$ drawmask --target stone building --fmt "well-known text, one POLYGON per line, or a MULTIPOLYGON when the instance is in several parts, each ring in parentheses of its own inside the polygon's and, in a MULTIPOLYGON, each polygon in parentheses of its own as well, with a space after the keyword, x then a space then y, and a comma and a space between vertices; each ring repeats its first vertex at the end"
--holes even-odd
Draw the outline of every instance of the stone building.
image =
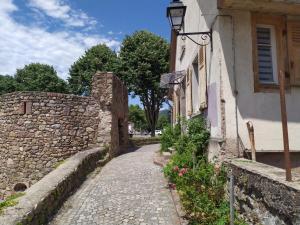
POLYGON ((25 185, 28 187, 35 183, 52 170, 60 162, 66 159, 79 151, 83 151, 89 148, 99 146, 106 146, 110 148, 110 156, 112 157, 121 153, 123 148, 127 146, 128 142, 128 96, 127 89, 119 79, 111 73, 101 73, 99 72, 94 75, 92 85, 92 92, 90 97, 53 93, 31 92, 18 92, 7 94, 0 96, 0 192, 0 197, 8 194, 15 189, 25 185))

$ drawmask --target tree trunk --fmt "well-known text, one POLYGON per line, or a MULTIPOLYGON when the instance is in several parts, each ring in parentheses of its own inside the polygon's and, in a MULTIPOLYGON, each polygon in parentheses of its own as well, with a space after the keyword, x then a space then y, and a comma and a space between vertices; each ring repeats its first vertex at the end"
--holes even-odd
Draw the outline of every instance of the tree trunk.
POLYGON ((151 136, 154 137, 155 135, 156 123, 157 125, 160 109, 161 103, 162 105, 163 98, 154 91, 156 90, 150 90, 145 93, 141 95, 140 96, 141 101, 143 104, 145 112, 146 118, 148 125, 151 130, 151 136))

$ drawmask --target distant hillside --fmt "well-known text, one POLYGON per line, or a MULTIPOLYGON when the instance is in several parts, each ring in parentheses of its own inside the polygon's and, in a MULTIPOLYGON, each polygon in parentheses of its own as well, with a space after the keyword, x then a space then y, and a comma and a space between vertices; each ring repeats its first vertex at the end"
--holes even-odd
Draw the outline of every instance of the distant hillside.
POLYGON ((162 115, 170 116, 170 110, 166 109, 165 110, 161 110, 159 116, 164 116, 162 115))

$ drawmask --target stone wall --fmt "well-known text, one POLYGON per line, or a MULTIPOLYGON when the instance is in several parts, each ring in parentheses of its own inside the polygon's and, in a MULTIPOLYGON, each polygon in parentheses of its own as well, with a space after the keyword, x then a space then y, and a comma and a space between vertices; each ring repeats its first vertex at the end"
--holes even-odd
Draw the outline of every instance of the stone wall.
POLYGON ((0 96, 0 190, 3 196, 9 194, 17 183, 24 183, 28 187, 39 180, 53 169, 57 163, 64 160, 78 152, 85 150, 93 146, 110 146, 110 153, 112 157, 120 153, 120 145, 127 146, 128 97, 126 88, 119 79, 110 73, 97 73, 93 79, 91 96, 87 97, 53 93, 27 92, 20 92, 8 94, 0 96), (119 142, 119 136, 125 137, 121 144, 119 142), (118 121, 122 121, 122 127, 120 131, 118 121))
POLYGON ((120 154, 122 149, 128 145, 128 93, 127 89, 118 78, 112 74, 107 74, 105 80, 100 76, 94 76, 93 83, 94 87, 92 91, 92 96, 99 101, 98 103, 102 106, 99 114, 100 120, 100 124, 98 127, 97 145, 98 144, 102 145, 104 140, 111 143, 111 156, 114 156, 120 154), (106 87, 112 87, 110 90, 106 87))
POLYGON ((38 182, 25 191, 23 196, 17 199, 17 205, 5 209, 3 213, 0 214, 0 225, 37 225, 46 224, 53 215, 57 212, 64 202, 84 181, 87 175, 91 172, 98 166, 103 166, 108 160, 106 157, 106 150, 102 148, 97 148, 81 152, 80 152, 71 157, 56 169, 48 174, 38 182))
POLYGON ((294 176, 294 182, 285 182, 285 171, 282 169, 263 164, 242 159, 236 159, 230 163, 234 179, 235 206, 241 215, 252 225, 296 225, 300 224, 300 177, 294 176))

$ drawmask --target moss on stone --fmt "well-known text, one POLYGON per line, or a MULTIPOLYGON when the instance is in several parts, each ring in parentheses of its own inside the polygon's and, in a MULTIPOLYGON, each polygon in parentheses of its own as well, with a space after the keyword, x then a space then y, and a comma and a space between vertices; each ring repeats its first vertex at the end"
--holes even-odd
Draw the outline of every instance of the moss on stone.
POLYGON ((25 195, 25 193, 21 192, 19 193, 17 193, 10 196, 3 202, 0 203, 0 214, 2 213, 5 208, 14 206, 18 204, 17 198, 18 198, 25 195))
POLYGON ((61 160, 63 161, 60 161, 54 164, 53 168, 56 169, 61 165, 65 163, 65 160, 61 160))

